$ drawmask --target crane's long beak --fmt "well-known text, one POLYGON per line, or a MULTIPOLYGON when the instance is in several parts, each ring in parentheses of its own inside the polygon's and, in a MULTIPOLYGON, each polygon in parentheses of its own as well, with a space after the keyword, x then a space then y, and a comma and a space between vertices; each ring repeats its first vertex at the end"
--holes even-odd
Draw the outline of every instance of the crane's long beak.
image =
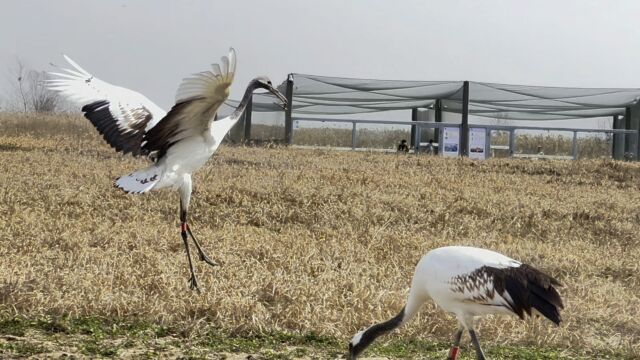
POLYGON ((275 88, 270 86, 268 89, 268 90, 282 101, 282 105, 278 104, 279 106, 283 108, 283 110, 286 110, 289 105, 285 96, 279 91, 275 88))

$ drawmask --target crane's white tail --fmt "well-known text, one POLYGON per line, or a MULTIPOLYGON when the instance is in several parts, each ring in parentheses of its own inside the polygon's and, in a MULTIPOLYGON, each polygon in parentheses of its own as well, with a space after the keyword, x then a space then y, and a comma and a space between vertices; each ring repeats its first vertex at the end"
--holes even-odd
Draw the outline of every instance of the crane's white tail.
POLYGON ((149 167, 118 178, 114 184, 117 187, 128 193, 145 193, 152 189, 158 182, 162 176, 163 170, 162 168, 155 165, 149 167))

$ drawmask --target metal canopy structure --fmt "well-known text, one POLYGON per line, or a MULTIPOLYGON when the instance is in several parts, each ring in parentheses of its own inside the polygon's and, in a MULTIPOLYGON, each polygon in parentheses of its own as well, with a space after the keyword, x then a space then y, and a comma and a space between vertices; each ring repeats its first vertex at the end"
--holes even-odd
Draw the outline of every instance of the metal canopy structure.
MULTIPOLYGON (((423 108, 430 108, 436 110, 436 122, 439 117, 437 112, 457 113, 461 115, 461 149, 467 144, 469 115, 510 120, 561 120, 613 116, 614 129, 640 131, 640 88, 581 88, 514 85, 465 81, 416 81, 359 79, 321 76, 302 74, 290 74, 280 87, 282 92, 287 94, 292 105, 286 115, 285 125, 286 139, 290 142, 292 134, 292 115, 340 115, 423 108)), ((253 100, 253 111, 276 111, 280 110, 274 97, 269 94, 255 94, 253 100)), ((632 136, 625 141, 614 137, 614 148, 624 146, 624 152, 638 153, 638 136, 632 136)))
MULTIPOLYGON (((300 74, 291 74, 289 79, 293 84, 293 112, 300 114, 318 115, 339 114, 349 114, 431 107, 436 100, 442 100, 444 112, 462 113, 463 92, 465 81, 410 81, 343 78, 300 74)), ((479 116, 517 120, 554 120, 621 115, 625 115, 625 108, 634 105, 640 98, 640 88, 583 88, 512 85, 469 81, 469 114, 479 116)), ((254 111, 277 111, 272 95, 258 95, 254 100, 254 111)))

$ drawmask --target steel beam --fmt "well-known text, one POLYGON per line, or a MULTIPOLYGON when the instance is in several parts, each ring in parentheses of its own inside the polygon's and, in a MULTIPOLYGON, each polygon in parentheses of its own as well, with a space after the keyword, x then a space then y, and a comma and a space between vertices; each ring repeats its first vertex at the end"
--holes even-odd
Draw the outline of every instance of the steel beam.
MULTIPOLYGON (((417 139, 416 134, 416 127, 417 126, 413 125, 411 127, 410 146, 413 147, 417 146, 418 144, 417 144, 415 139, 417 139)), ((418 121, 418 109, 416 108, 412 108, 411 111, 411 121, 415 122, 418 121)), ((417 141, 419 142, 419 138, 417 141)))
POLYGON ((251 134, 252 112, 252 101, 253 95, 251 95, 244 114, 244 138, 243 140, 248 143, 251 139, 251 134))
POLYGON ((285 140, 287 144, 292 144, 293 138, 293 122, 292 118, 293 98, 293 89, 294 83, 293 78, 293 74, 289 74, 287 79, 286 90, 286 94, 285 94, 287 101, 287 106, 285 112, 285 140))
POLYGON ((355 150, 357 146, 357 123, 355 122, 353 122, 352 129, 352 150, 355 150))
POLYGON ((468 156, 468 150, 469 128, 468 118, 469 112, 469 81, 464 81, 463 86, 462 112, 462 124, 460 130, 460 147, 462 156, 468 156))
POLYGON ((513 157, 516 151, 516 144, 515 129, 511 129, 509 132, 509 156, 512 157, 513 157))
MULTIPOLYGON (((442 101, 439 99, 437 99, 434 104, 435 118, 436 119, 434 119, 436 123, 441 123, 442 121, 442 101)), ((439 146, 434 149, 434 154, 436 154, 437 155, 440 150, 440 131, 434 131, 434 142, 438 144, 438 145, 439 146)))
MULTIPOLYGON (((616 160, 624 160, 624 150, 625 134, 617 134, 613 134, 612 154, 612 158, 616 160)), ((625 122, 624 118, 618 115, 614 115, 613 120, 612 129, 616 130, 625 129, 625 122)))

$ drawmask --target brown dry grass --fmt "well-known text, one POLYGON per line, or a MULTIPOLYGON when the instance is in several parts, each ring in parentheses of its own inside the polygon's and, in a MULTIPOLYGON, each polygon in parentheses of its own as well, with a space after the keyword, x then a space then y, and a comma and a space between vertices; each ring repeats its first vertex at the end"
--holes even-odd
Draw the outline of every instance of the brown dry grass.
MULTIPOLYGON (((483 320, 479 329, 486 344, 529 344, 640 356, 640 277, 639 273, 640 165, 607 161, 562 162, 495 159, 481 162, 424 156, 236 147, 224 147, 195 177, 195 193, 191 211, 192 227, 222 266, 212 269, 198 262, 197 270, 205 293, 199 296, 187 289, 188 270, 178 229, 176 192, 164 191, 141 196, 127 195, 112 188, 113 178, 140 166, 145 162, 115 154, 83 120, 72 116, 40 118, 0 118, 0 317, 45 315, 96 316, 141 319, 197 331, 215 328, 242 334, 276 330, 314 332, 348 341, 355 331, 395 314, 403 305, 415 264, 426 251, 439 246, 457 244, 491 248, 543 269, 561 279, 566 306, 563 325, 557 329, 540 319, 524 322, 506 317, 483 320)), ((389 337, 418 337, 448 342, 457 326, 454 319, 428 303, 414 322, 389 337)))

